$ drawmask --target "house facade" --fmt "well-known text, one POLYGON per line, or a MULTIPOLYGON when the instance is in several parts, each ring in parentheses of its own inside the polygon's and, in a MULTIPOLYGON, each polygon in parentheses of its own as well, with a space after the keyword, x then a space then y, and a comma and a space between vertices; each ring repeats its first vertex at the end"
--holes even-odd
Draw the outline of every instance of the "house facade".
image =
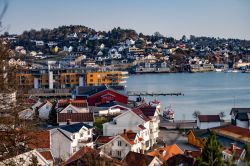
POLYGON ((75 124, 62 126, 55 128, 50 131, 51 135, 51 140, 52 152, 55 158, 67 159, 68 158, 82 147, 87 146, 93 148, 93 142, 92 138, 93 132, 93 127, 83 123, 79 123, 75 124))
POLYGON ((145 113, 150 111, 146 109, 142 109, 146 107, 140 107, 127 111, 120 115, 114 118, 113 121, 109 122, 103 124, 103 135, 106 136, 114 136, 118 134, 123 132, 124 129, 128 130, 132 130, 138 133, 140 137, 142 137, 144 141, 144 147, 146 150, 148 149, 156 143, 156 139, 158 138, 159 130, 159 119, 158 114, 155 108, 154 108, 153 112, 148 113, 145 113))
POLYGON ((219 127, 221 124, 220 116, 218 115, 198 115, 197 120, 197 127, 200 129, 207 129, 215 127, 219 127))
POLYGON ((123 133, 116 136, 110 141, 107 143, 99 147, 104 153, 110 156, 115 158, 122 159, 127 155, 127 153, 131 151, 141 153, 139 152, 143 151, 142 138, 140 138, 138 134, 130 130, 131 131, 127 131, 125 129, 123 133))

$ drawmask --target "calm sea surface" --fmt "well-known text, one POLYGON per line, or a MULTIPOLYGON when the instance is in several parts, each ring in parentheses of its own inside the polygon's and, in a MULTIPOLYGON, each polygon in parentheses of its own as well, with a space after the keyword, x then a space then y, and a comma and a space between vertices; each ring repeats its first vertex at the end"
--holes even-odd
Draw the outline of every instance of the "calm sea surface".
MULTIPOLYGON (((127 81, 126 85, 128 91, 136 91, 159 92, 180 92, 184 94, 184 96, 166 96, 146 97, 146 100, 149 101, 156 99, 155 98, 161 102, 161 111, 170 105, 175 113, 175 119, 182 120, 188 120, 193 119, 192 114, 195 110, 199 110, 203 114, 217 114, 223 110, 227 116, 225 117, 228 119, 230 118, 229 114, 232 107, 250 107, 250 74, 240 73, 222 73, 210 72, 208 73, 184 73, 162 74, 152 74, 130 75, 127 81)), ((131 97, 131 99, 135 99, 135 97, 131 97)))

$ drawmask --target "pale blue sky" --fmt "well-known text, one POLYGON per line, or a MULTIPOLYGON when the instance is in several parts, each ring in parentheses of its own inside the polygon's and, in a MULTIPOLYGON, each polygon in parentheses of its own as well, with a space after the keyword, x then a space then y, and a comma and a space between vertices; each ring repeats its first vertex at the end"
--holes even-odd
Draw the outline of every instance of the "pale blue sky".
POLYGON ((250 39, 250 0, 9 0, 9 7, 7 12, 4 17, 3 22, 4 26, 9 26, 9 32, 19 34, 25 30, 57 27, 63 25, 72 25, 70 24, 84 25, 99 30, 109 30, 114 27, 129 28, 134 29, 138 32, 142 32, 146 34, 153 34, 156 30, 165 36, 171 36, 179 38, 184 34, 189 36, 191 34, 198 36, 207 36, 231 38, 250 39))

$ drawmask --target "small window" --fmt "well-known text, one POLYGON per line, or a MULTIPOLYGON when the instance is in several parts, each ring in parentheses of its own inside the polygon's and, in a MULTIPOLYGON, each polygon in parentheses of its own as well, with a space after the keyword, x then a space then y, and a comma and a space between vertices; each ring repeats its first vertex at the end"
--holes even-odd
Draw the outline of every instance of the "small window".
POLYGON ((121 146, 122 145, 121 141, 118 141, 118 146, 121 146))
POLYGON ((72 110, 67 110, 67 113, 72 113, 72 110))
POLYGON ((80 137, 83 137, 83 133, 82 134, 81 132, 80 137))
POLYGON ((24 159, 23 158, 19 158, 19 162, 22 163, 24 163, 24 159))
POLYGON ((124 145, 127 147, 127 144, 124 145))
POLYGON ((90 130, 88 130, 88 135, 90 135, 90 130))
POLYGON ((76 147, 73 147, 73 153, 77 152, 76 151, 76 147))
POLYGON ((73 135, 72 138, 75 139, 75 135, 73 135))
POLYGON ((121 151, 117 151, 118 158, 119 157, 121 157, 121 151))

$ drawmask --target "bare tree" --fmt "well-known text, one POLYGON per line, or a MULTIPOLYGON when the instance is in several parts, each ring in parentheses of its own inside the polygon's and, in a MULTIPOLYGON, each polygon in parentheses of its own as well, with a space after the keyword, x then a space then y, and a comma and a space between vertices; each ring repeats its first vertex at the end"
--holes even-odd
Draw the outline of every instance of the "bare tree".
POLYGON ((193 118, 197 119, 197 117, 202 113, 200 111, 196 110, 195 110, 192 115, 193 117, 193 118))
MULTIPOLYGON (((17 87, 16 80, 16 74, 20 67, 16 66, 11 66, 9 63, 9 59, 15 55, 12 52, 9 48, 9 41, 0 38, 0 161, 23 153, 29 150, 27 145, 32 138, 27 134, 34 130, 34 128, 37 123, 31 122, 32 121, 24 120, 19 118, 19 112, 24 110, 28 105, 24 103, 26 103, 26 98, 22 95, 22 91, 17 87)), ((1 25, 0 29, 2 29, 2 19, 7 9, 8 5, 7 1, 0 1, 0 4, 3 4, 4 8, 0 12, 0 25, 1 25)))

